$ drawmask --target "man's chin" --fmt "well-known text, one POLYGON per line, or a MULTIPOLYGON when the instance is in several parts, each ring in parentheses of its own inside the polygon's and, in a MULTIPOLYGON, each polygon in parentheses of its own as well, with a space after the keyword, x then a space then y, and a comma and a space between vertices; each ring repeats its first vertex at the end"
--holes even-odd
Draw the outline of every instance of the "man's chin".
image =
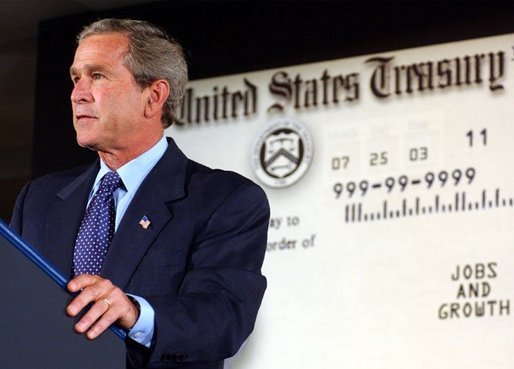
POLYGON ((78 134, 77 136, 77 142, 80 147, 86 148, 94 151, 98 151, 98 145, 95 141, 81 137, 78 134))

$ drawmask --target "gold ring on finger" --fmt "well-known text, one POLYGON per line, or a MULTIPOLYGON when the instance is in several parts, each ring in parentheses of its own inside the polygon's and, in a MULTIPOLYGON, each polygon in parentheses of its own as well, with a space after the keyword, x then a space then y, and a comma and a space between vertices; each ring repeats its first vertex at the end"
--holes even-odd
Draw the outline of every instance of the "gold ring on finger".
POLYGON ((112 305, 111 301, 108 299, 108 298, 104 298, 103 301, 107 303, 109 309, 112 305))

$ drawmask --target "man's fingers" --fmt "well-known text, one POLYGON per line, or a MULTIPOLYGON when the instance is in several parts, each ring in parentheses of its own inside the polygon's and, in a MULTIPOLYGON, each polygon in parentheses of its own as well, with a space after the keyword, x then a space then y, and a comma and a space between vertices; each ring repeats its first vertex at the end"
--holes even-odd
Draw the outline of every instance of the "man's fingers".
POLYGON ((72 301, 68 306, 66 310, 69 316, 75 316, 89 304, 102 299, 111 294, 115 287, 109 280, 103 279, 97 276, 93 276, 81 275, 70 281, 68 285, 70 290, 77 288, 76 292, 81 291, 72 301))
POLYGON ((109 310, 110 306, 105 300, 99 300, 93 304, 87 313, 76 323, 75 328, 78 333, 83 333, 89 330, 92 325, 109 310))
POLYGON ((138 316, 138 312, 137 308, 127 297, 122 290, 112 284, 112 282, 99 276, 93 275, 79 275, 69 282, 67 287, 70 292, 79 292, 71 302, 66 309, 67 314, 73 317, 77 316, 81 311, 90 304, 90 308, 75 325, 75 330, 79 333, 87 333, 88 339, 94 339, 106 330, 111 324, 115 323, 119 324, 122 328, 129 329, 136 323, 138 316))
POLYGON ((86 336, 90 339, 94 339, 104 332, 111 325, 125 316, 126 316, 129 309, 125 301, 114 296, 112 301, 108 298, 104 298, 97 301, 95 303, 91 308, 81 319, 76 325, 77 332, 82 333, 87 332, 86 336))
POLYGON ((115 310, 115 308, 109 308, 96 322, 88 331, 86 335, 88 339, 94 339, 104 332, 111 325, 118 319, 119 315, 115 310))
POLYGON ((67 287, 68 291, 72 293, 78 292, 83 289, 90 285, 94 284, 96 282, 101 279, 101 278, 95 275, 91 275, 83 274, 77 276, 70 281, 68 282, 67 287))

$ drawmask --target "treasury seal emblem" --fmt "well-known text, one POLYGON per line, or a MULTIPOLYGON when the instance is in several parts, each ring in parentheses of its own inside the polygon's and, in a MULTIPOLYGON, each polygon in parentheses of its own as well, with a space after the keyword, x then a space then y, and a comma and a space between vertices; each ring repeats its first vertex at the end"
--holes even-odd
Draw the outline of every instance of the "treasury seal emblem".
POLYGON ((313 147, 312 136, 306 127, 302 124, 290 118, 283 118, 271 122, 258 136, 253 146, 252 159, 252 166, 255 174, 262 183, 270 187, 277 188, 289 186, 298 181, 307 171, 311 164, 313 153, 313 147))

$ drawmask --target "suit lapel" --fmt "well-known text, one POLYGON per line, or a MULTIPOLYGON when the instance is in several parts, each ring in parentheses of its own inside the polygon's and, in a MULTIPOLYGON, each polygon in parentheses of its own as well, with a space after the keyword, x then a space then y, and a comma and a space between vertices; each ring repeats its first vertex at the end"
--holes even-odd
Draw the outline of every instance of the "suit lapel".
POLYGON ((44 254, 56 267, 66 275, 71 275, 72 259, 75 242, 79 227, 86 207, 88 196, 90 192, 99 167, 97 162, 69 184, 59 191, 56 195, 56 199, 52 204, 47 211, 46 238, 45 236, 44 254))
POLYGON ((185 186, 187 159, 170 138, 168 148, 162 158, 147 176, 139 188, 128 208, 114 236, 102 268, 102 276, 111 280, 114 284, 123 289, 125 288, 135 270, 148 249, 164 227, 173 217, 171 202, 185 196, 185 186), (151 223, 146 229, 139 224, 145 215, 151 223))

